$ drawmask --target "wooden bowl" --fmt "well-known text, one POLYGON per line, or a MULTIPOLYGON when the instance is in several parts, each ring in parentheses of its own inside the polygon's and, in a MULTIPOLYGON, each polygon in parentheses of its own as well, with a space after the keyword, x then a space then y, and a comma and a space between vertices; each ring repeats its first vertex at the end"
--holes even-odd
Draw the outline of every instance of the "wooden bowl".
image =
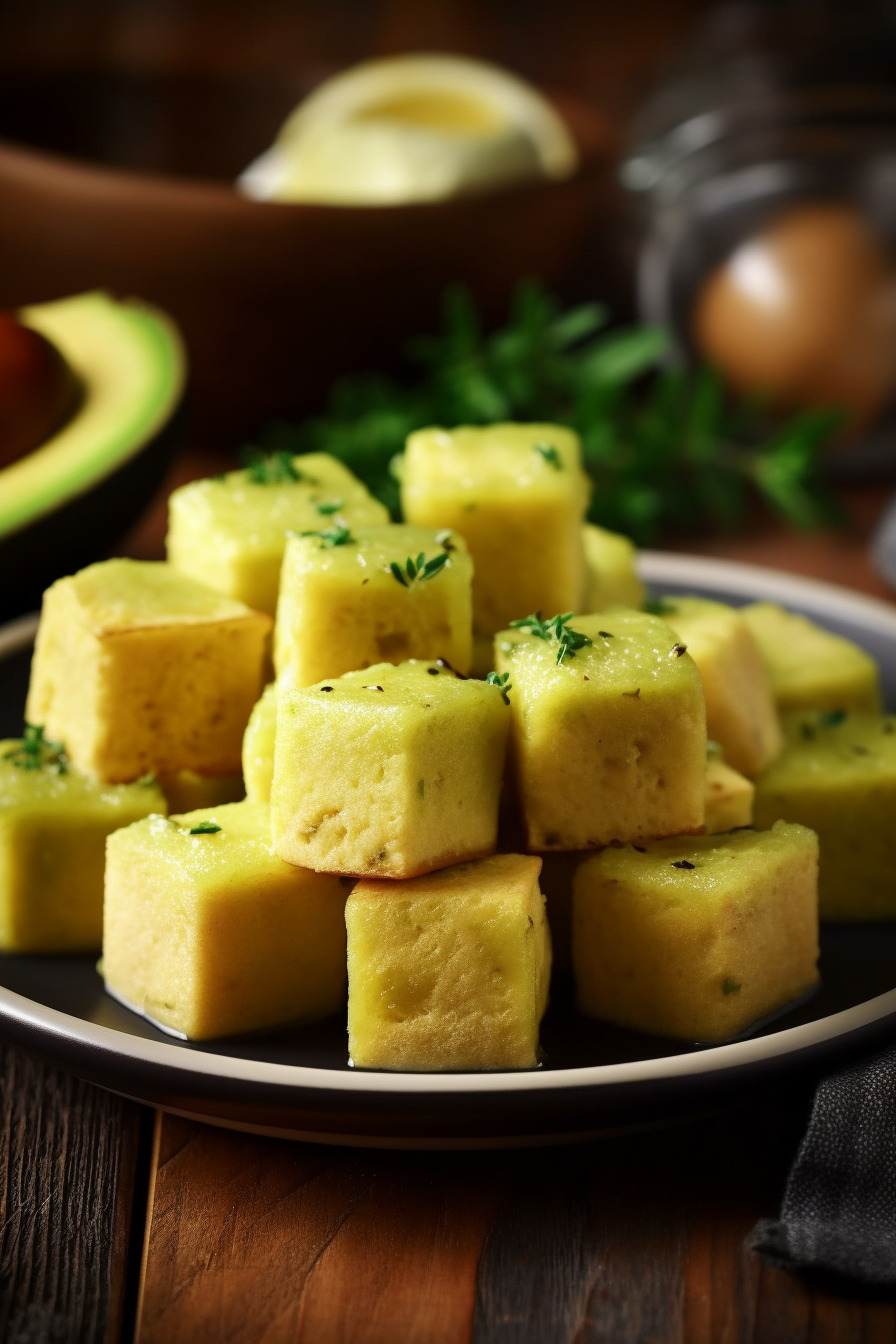
POLYGON ((231 442, 251 433, 267 417, 293 416, 323 403, 332 378, 351 370, 394 366, 409 335, 433 330, 445 284, 458 281, 471 288, 487 318, 502 318, 514 286, 525 276, 556 285, 575 265, 613 187, 609 136, 591 110, 561 105, 583 153, 581 169, 572 177, 434 204, 359 208, 254 202, 225 183, 180 178, 94 164, 0 140, 0 306, 15 307, 99 287, 124 297, 137 296, 167 310, 181 326, 189 353, 195 430, 231 442))

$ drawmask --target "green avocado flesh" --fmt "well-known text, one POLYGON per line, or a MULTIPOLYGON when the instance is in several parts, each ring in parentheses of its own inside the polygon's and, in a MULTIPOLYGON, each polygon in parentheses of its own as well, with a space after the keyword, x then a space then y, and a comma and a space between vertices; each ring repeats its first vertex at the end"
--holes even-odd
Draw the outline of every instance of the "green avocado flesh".
POLYGON ((22 309, 18 319, 50 340, 65 358, 81 384, 83 396, 75 413, 41 446, 0 471, 0 539, 12 535, 91 488, 137 454, 169 420, 183 395, 186 368, 183 347, 175 325, 161 312, 136 301, 118 301, 103 292, 93 292, 22 309))

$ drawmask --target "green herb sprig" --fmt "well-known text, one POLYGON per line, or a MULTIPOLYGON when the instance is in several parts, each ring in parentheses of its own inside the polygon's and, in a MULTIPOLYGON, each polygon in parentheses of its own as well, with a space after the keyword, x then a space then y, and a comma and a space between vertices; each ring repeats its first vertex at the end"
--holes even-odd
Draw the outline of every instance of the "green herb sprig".
MULTIPOLYGON (((593 644, 593 640, 584 633, 574 630, 569 624, 575 613, 569 612, 554 617, 546 621, 538 613, 511 621, 511 628, 526 629, 538 638, 548 641, 556 639, 559 645, 555 664, 560 665, 568 658, 574 657, 578 651, 593 644)), ((599 632, 604 639, 613 637, 607 632, 599 632)))
POLYGON ((388 567, 392 575, 403 587, 408 588, 419 582, 423 582, 434 578, 446 565, 450 557, 448 551, 444 551, 438 555, 427 561, 423 552, 419 553, 416 559, 409 557, 402 563, 391 561, 388 567))
POLYGON ((354 539, 348 527, 337 523, 333 528, 328 529, 304 531, 299 534, 304 537, 315 537, 320 540, 322 547, 327 548, 338 547, 354 543, 354 539))
POLYGON ((46 738, 43 726, 26 723, 23 738, 3 754, 3 759, 10 761, 13 766, 28 771, 47 769, 64 776, 68 772, 69 764, 63 743, 52 741, 46 738))
POLYGON ((563 465, 557 448, 552 445, 538 442, 534 446, 534 451, 538 453, 543 459, 547 463, 557 470, 561 470, 563 465))
POLYGON ((293 460, 294 454, 288 448, 278 447, 268 450, 252 446, 245 449, 241 458, 243 466, 247 469, 250 481, 254 484, 268 485, 302 481, 303 475, 293 460))
POLYGON ((440 333, 413 341, 408 352, 412 377, 405 383, 381 376, 350 377, 334 385, 326 412, 299 425, 273 424, 260 437, 266 451, 286 455, 323 450, 343 460, 398 517, 399 494, 394 465, 410 432, 431 425, 487 424, 498 421, 554 422, 570 426, 581 435, 586 467, 594 483, 589 513, 591 521, 631 536, 639 544, 652 544, 665 533, 710 527, 733 530, 745 519, 755 499, 763 500, 795 527, 808 528, 838 520, 838 510, 819 484, 818 450, 829 441, 842 419, 838 412, 804 411, 772 429, 762 406, 755 398, 734 405, 724 394, 720 377, 708 367, 689 371, 669 362, 669 334, 654 326, 609 327, 609 312, 595 303, 564 309, 539 284, 525 283, 517 290, 506 325, 486 334, 469 292, 454 287, 445 294, 440 333))
POLYGON ((486 683, 498 688, 500 692, 505 705, 510 705, 509 692, 512 688, 512 684, 509 679, 510 675, 509 672, 499 673, 496 671, 490 671, 486 677, 486 683))

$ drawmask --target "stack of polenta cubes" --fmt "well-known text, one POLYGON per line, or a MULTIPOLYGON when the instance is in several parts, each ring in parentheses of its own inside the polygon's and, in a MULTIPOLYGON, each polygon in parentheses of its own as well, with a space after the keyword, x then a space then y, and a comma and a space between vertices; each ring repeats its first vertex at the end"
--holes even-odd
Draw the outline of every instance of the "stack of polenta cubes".
MULTIPOLYGON (((685 596, 646 611, 629 541, 583 523, 588 494, 576 435, 556 425, 421 430, 409 438, 401 467, 403 523, 397 525, 340 463, 323 454, 259 458, 243 470, 183 487, 171 497, 167 563, 104 562, 58 582, 46 593, 32 671, 26 738, 0 752, 4 950, 42 952, 100 948, 107 991, 169 1032, 195 1040, 326 1018, 348 1003, 349 1054, 356 1067, 413 1070, 534 1068, 553 958, 559 975, 571 967, 582 1013, 650 1032, 709 1042, 731 1038, 811 989, 817 979, 818 839, 834 853, 837 805, 811 810, 798 750, 828 733, 841 710, 801 691, 787 705, 803 726, 780 728, 786 675, 776 664, 778 609, 746 611, 685 596), (751 830, 754 800, 765 830, 751 830)), ((873 689, 850 702, 869 716, 861 738, 869 760, 890 732, 878 713, 873 689)))

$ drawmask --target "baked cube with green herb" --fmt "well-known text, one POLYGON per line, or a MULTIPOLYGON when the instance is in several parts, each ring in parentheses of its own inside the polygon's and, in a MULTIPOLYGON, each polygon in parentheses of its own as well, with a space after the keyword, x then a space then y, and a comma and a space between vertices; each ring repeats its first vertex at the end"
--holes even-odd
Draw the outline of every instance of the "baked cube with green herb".
POLYGON ((629 538, 596 525, 586 524, 582 530, 586 571, 584 595, 581 602, 581 609, 585 614, 601 611, 611 606, 624 606, 637 609, 643 605, 646 595, 645 587, 637 572, 637 549, 629 538))
POLYGON ((0 952, 37 954, 99 951, 102 935, 103 887, 106 836, 153 812, 166 812, 166 800, 152 778, 126 785, 105 785, 71 767, 62 746, 46 738, 41 727, 28 725, 23 739, 0 741, 0 952))
POLYGON ((416 1071, 528 1069, 539 1063, 539 1025, 547 1003, 550 968, 550 939, 538 880, 540 859, 504 853, 402 882, 363 880, 356 884, 346 905, 349 989, 348 1025, 350 1058, 356 1067, 416 1071))
POLYGON ((736 609, 723 603, 693 596, 675 596, 657 599, 650 607, 673 627, 695 661, 701 673, 706 701, 707 729, 710 738, 719 744, 726 760, 734 769, 752 778, 777 755, 783 743, 773 692, 760 651, 746 621, 736 609))
POLYGON ((818 833, 820 848, 819 906, 822 919, 856 921, 896 918, 896 832, 892 823, 896 812, 896 717, 831 711, 785 715, 786 746, 780 756, 756 781, 755 826, 769 827, 778 819, 802 823, 818 833))
POLYGON ((269 809, 263 804, 242 802, 165 819, 156 816, 116 832, 108 841, 102 971, 109 993, 169 1033, 196 1041, 322 1018, 342 1009, 345 1001, 345 885, 339 879, 302 870, 279 860, 271 850, 269 809))
POLYGON ((549 424, 496 424, 488 426, 422 430, 409 435, 401 468, 401 498, 404 517, 409 523, 435 529, 448 528, 463 535, 473 559, 473 627, 489 635, 533 609, 551 612, 580 608, 585 575, 581 528, 590 489, 582 467, 579 437, 567 428, 549 424))
POLYGON ((42 724, 51 738, 62 740, 74 765, 108 782, 127 782, 150 772, 167 773, 188 769, 207 776, 239 771, 243 731, 260 690, 270 619, 182 574, 165 563, 116 559, 100 562, 53 584, 45 594, 33 661, 26 713, 29 721, 42 724))
POLYGON ((534 851, 588 849, 645 837, 697 832, 703 830, 706 750, 705 702, 698 668, 668 625, 652 615, 620 609, 578 618, 566 613, 546 621, 535 615, 518 621, 495 638, 496 667, 511 680, 511 758, 527 835, 527 847, 534 851))
POLYGON ((779 712, 805 710, 878 713, 881 708, 879 670, 874 659, 854 642, 828 631, 806 617, 769 602, 758 602, 742 607, 742 613, 752 632, 766 666, 779 712))
POLYGON ((303 686, 386 661, 396 663, 412 659, 443 659, 464 675, 470 670, 472 634, 471 584, 473 569, 466 545, 459 534, 405 525, 347 529, 337 538, 325 531, 290 537, 285 552, 275 631, 274 659, 278 682, 285 686, 303 686))
POLYGON ((276 852, 288 862, 321 871, 363 876, 406 878, 492 853, 496 845, 499 801, 510 712, 503 687, 463 678, 435 662, 410 661, 399 665, 381 664, 306 688, 283 689, 278 698, 272 804, 273 835, 276 852))
POLYGON ((818 932, 817 887, 818 847, 815 835, 805 827, 780 823, 768 832, 741 830, 728 835, 654 841, 642 845, 608 849, 585 860, 574 878, 573 952, 578 1008, 586 1015, 658 1035, 715 1043, 734 1037, 810 990, 817 982, 818 932))
POLYGON ((252 710, 244 736, 242 754, 243 774, 247 801, 270 803, 273 768, 278 692, 276 683, 270 683, 252 710))
POLYGON ((177 569, 268 615, 275 615, 283 554, 288 532, 315 529, 338 533, 341 528, 385 524, 389 521, 388 511, 338 459, 320 452, 295 458, 283 452, 258 456, 245 468, 191 483, 173 491, 169 500, 168 559, 177 569))
POLYGON ((705 830, 707 834, 717 834, 752 825, 755 788, 754 783, 727 764, 717 744, 711 742, 708 749, 705 786, 705 830))

